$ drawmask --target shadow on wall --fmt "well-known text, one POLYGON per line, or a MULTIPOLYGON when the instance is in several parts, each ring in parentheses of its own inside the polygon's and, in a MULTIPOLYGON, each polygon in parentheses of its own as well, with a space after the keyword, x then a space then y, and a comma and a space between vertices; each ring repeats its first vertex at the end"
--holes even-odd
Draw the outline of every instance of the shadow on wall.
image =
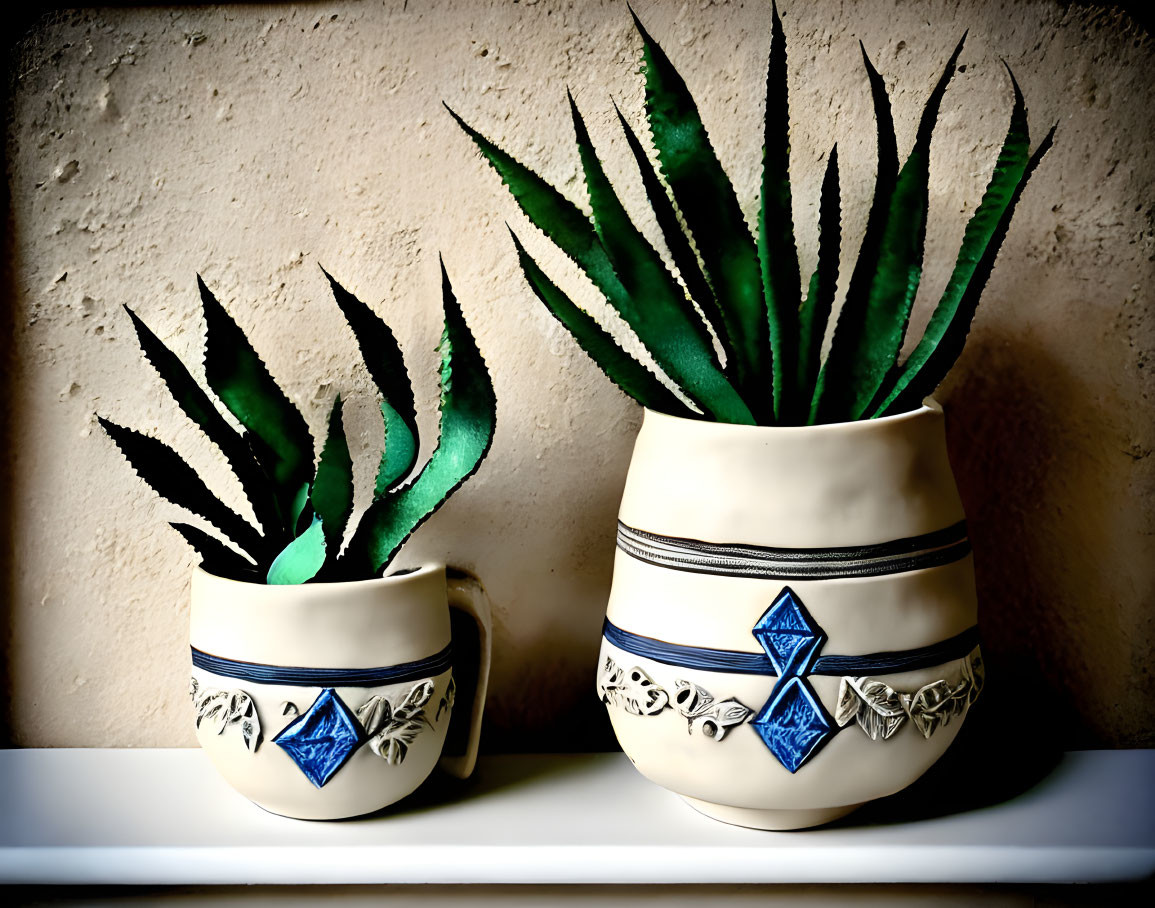
MULTIPOLYGON (((1111 542, 1121 502, 1109 487, 1106 471, 1093 468, 1103 452, 1094 448, 1112 434, 1092 395, 1065 364, 1020 335, 1007 342, 990 335, 972 337, 965 359, 971 367, 955 377, 947 395, 948 445, 974 545, 982 642, 987 671, 987 704, 981 725, 988 756, 1026 746, 1039 749, 1102 746, 1120 717, 1104 715, 1101 724, 1089 720, 1120 692, 1101 689, 1095 696, 1096 668, 1103 658, 1124 659, 1134 645, 1127 635, 1117 579, 1105 577, 1090 564, 1111 542)), ((1140 702, 1116 703, 1141 724, 1151 710, 1140 702)), ((1115 728, 1116 738, 1135 730, 1115 728)))
MULTIPOLYGON (((12 549, 17 528, 14 524, 11 502, 13 471, 10 440, 12 436, 10 429, 12 408, 10 402, 13 390, 12 377, 16 352, 12 345, 15 315, 11 302, 18 297, 14 277, 18 270, 16 245, 12 233, 11 219, 6 216, 3 228, 2 252, 4 260, 0 270, 0 335, 8 341, 0 352, 0 451, 6 452, 0 464, 0 683, 4 692, 0 705, 0 748, 12 745, 11 700, 9 694, 13 688, 8 668, 12 634, 12 601, 14 593, 12 549)), ((5 122, 9 122, 10 103, 6 97, 0 105, 6 115, 5 122)), ((7 190, 4 194, 5 215, 8 208, 7 190)))
POLYGON ((582 753, 616 751, 620 749, 612 730, 606 709, 596 693, 597 660, 601 639, 595 632, 591 637, 588 653, 580 652, 564 660, 552 660, 547 657, 526 667, 526 690, 512 692, 496 704, 494 721, 488 723, 483 733, 482 750, 488 753, 582 753))
MULTIPOLYGON (((618 751, 606 711, 595 691, 602 624, 609 595, 615 549, 617 512, 625 477, 624 467, 613 479, 591 484, 589 494, 578 500, 555 503, 573 532, 565 539, 543 535, 525 557, 525 562, 550 575, 549 584, 582 587, 573 598, 581 604, 583 613, 540 624, 532 639, 516 633, 496 634, 507 639, 520 638, 518 653, 506 654, 517 661, 515 681, 508 678, 489 702, 482 746, 485 752, 525 753, 618 751), (571 574, 563 576, 550 565, 555 560, 558 565, 571 565, 571 574)), ((546 588, 543 580, 533 586, 546 588)))

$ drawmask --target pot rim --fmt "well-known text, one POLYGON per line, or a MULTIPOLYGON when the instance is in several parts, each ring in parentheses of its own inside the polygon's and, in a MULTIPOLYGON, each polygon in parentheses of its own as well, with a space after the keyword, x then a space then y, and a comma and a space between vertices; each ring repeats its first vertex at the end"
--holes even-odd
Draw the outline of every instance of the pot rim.
POLYGON ((705 431, 713 430, 726 431, 751 431, 767 433, 791 433, 798 434, 806 432, 817 434, 824 432, 868 432, 874 427, 892 426, 934 414, 944 415, 943 405, 929 395, 918 408, 883 417, 800 426, 763 426, 721 422, 713 420, 683 417, 643 407, 646 420, 653 418, 686 424, 687 430, 691 427, 705 431))
POLYGON ((232 585, 270 589, 282 588, 286 590, 298 590, 304 588, 315 590, 333 590, 339 592, 344 589, 356 588, 362 590, 371 585, 386 587, 399 587, 439 571, 444 574, 447 564, 437 561, 426 561, 415 567, 402 569, 397 572, 383 576, 347 581, 334 581, 298 584, 271 584, 225 577, 208 571, 199 563, 193 567, 193 574, 201 574, 217 583, 232 585))

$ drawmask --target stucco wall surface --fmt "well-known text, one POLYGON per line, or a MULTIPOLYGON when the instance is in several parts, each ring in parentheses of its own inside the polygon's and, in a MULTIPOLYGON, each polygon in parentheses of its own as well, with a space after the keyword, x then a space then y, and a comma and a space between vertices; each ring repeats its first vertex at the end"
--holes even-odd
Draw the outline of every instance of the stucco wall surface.
MULTIPOLYGON (((400 560, 445 559, 478 572, 495 601, 497 631, 487 747, 573 750, 610 744, 592 683, 614 545, 614 518, 640 410, 609 384, 532 296, 519 274, 504 222, 512 223, 560 282, 600 313, 597 297, 530 227, 441 105, 442 100, 585 204, 564 94, 570 86, 633 212, 651 229, 609 101, 640 124, 639 48, 624 2, 392 1, 83 10, 47 14, 14 44, 8 59, 6 312, 7 676, 10 740, 23 745, 191 745, 187 700, 187 583, 194 556, 165 524, 179 514, 143 486, 95 424, 95 412, 169 440, 239 509, 240 491, 140 357, 122 304, 129 304, 197 370, 202 334, 194 274, 204 275, 320 434, 332 396, 342 390, 362 491, 369 486, 381 428, 372 387, 317 266, 321 264, 390 321, 408 355, 426 440, 435 438, 440 251, 493 374, 500 404, 497 440, 484 468, 410 542, 400 560)), ((1098 6, 1050 2, 782 2, 791 68, 795 209, 805 274, 816 257, 816 201, 826 152, 839 142, 849 262, 868 208, 874 166, 873 125, 858 40, 887 79, 904 156, 928 91, 960 34, 971 30, 933 145, 928 261, 914 324, 921 325, 946 281, 965 224, 987 181, 1010 111, 1009 63, 1024 89, 1036 141, 1057 122, 1056 142, 1023 198, 963 358, 939 395, 948 412, 951 451, 977 549, 982 629, 993 687, 1019 726, 1068 746, 1152 744, 1152 450, 1153 60, 1151 39, 1124 15, 1098 6)), ((756 212, 769 3, 638 1, 634 6, 685 75, 750 218, 756 212)))

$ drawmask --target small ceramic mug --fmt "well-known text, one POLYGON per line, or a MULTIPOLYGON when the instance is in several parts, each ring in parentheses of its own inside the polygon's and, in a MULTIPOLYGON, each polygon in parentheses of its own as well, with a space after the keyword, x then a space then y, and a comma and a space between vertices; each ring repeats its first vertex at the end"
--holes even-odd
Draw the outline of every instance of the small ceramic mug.
POLYGON ((267 811, 301 819, 337 819, 372 813, 412 793, 437 765, 463 779, 475 765, 490 663, 491 617, 485 592, 475 578, 436 563, 413 570, 364 581, 294 585, 263 585, 225 579, 196 568, 192 582, 190 634, 192 661, 190 692, 196 714, 198 741, 217 769, 234 788, 267 811), (449 731, 454 709, 463 714, 449 731), (451 621, 451 608, 468 620, 451 621))

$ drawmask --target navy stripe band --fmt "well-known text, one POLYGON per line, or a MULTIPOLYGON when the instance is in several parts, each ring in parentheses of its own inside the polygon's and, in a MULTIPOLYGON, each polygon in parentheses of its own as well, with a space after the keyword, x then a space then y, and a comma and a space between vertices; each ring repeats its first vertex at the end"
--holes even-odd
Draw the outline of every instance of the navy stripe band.
POLYGON ((840 656, 836 655, 820 656, 809 674, 838 676, 843 675, 876 674, 910 671, 933 667, 955 659, 964 658, 979 645, 979 635, 977 626, 973 626, 956 635, 934 644, 910 650, 882 652, 859 656, 840 656))
POLYGON ((192 663, 194 667, 219 675, 257 683, 323 687, 372 687, 420 680, 441 674, 452 667, 452 645, 447 645, 442 651, 425 659, 391 666, 357 669, 287 667, 233 660, 211 655, 191 646, 192 663))
MULTIPOLYGON (((629 632, 618 627, 606 618, 602 635, 614 646, 638 656, 678 667, 741 674, 776 676, 776 672, 766 654, 706 648, 674 644, 629 632)), ((925 647, 903 651, 877 653, 859 656, 820 656, 807 674, 831 676, 901 672, 933 667, 966 656, 978 645, 978 628, 972 627, 948 639, 925 647)))

